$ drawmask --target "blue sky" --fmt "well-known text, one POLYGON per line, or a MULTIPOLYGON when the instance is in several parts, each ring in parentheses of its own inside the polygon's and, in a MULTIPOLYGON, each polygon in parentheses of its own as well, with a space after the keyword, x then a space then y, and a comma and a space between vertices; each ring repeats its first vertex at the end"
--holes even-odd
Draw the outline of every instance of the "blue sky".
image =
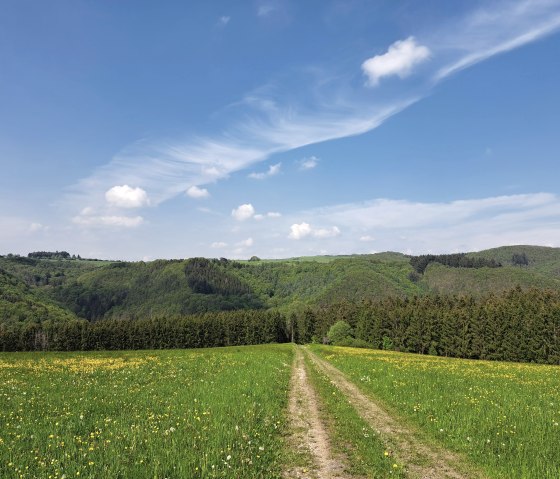
POLYGON ((376 1, 118 2, 70 1, 5 1, 0 8, 0 253, 63 249, 86 257, 140 259, 200 256, 237 258, 362 253, 391 250, 412 253, 469 251, 507 244, 560 245, 559 138, 560 112, 560 0, 462 1, 376 1))

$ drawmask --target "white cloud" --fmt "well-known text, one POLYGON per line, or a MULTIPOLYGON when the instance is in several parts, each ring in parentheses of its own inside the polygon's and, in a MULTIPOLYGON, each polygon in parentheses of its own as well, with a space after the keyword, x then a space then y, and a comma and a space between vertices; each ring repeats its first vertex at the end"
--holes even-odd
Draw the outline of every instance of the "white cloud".
POLYGON ((253 218, 258 221, 262 221, 263 219, 270 218, 278 218, 282 216, 281 213, 277 212, 269 212, 265 214, 255 214, 253 218))
POLYGON ((37 222, 34 222, 30 224, 29 228, 29 232, 34 233, 42 231, 48 231, 49 227, 37 222))
POLYGON ((312 231, 311 226, 307 223, 303 222, 299 224, 295 224, 291 225, 290 230, 289 238, 298 240, 310 235, 312 231))
POLYGON ((167 141, 142 141, 125 148, 108 163, 77 183, 66 196, 64 203, 77 212, 88 204, 101 214, 106 190, 116 184, 142 185, 150 194, 150 205, 156 205, 183 193, 192 185, 203 186, 228 177, 231 173, 245 169, 267 160, 273 155, 317 143, 361 134, 376 128, 389 118, 428 95, 439 81, 453 73, 492 56, 534 41, 560 28, 560 2, 548 0, 519 0, 508 2, 497 2, 471 15, 438 25, 430 31, 416 33, 417 43, 412 37, 393 44, 388 52, 366 61, 373 83, 390 75, 405 75, 411 72, 426 54, 425 48, 432 52, 432 60, 417 77, 418 83, 411 89, 408 82, 381 95, 368 89, 356 88, 346 80, 353 75, 333 75, 328 66, 320 79, 308 69, 302 69, 297 79, 291 78, 283 88, 281 81, 274 81, 248 94, 228 110, 233 121, 218 126, 214 135, 207 137, 193 136, 185 140, 167 141), (295 97, 292 87, 296 80, 299 89, 295 97), (323 81, 326 75, 331 81, 323 81))
MULTIPOLYGON (((361 239, 370 238, 375 231, 376 251, 411 251, 415 254, 434 252, 438 253, 479 250, 509 244, 560 245, 560 197, 549 193, 538 193, 429 203, 401 200, 383 199, 325 207, 297 213, 298 216, 313 217, 315 221, 325 224, 338 224, 347 234, 336 241, 341 253, 368 252, 368 244, 361 239)), ((312 235, 314 230, 306 223, 292 225, 290 237, 297 240, 312 235)))
POLYGON ((218 249, 222 249, 228 246, 229 245, 225 242, 214 242, 211 244, 211 248, 218 249))
POLYGON ((251 218, 255 215, 255 210, 252 204, 243 204, 238 207, 232 210, 232 216, 238 221, 244 221, 251 218))
POLYGON ((145 220, 140 216, 131 217, 127 216, 117 216, 113 215, 109 216, 91 216, 93 215, 85 216, 80 215, 73 218, 74 223, 82 226, 91 227, 107 226, 108 227, 117 227, 132 228, 140 226, 145 220))
POLYGON ((364 235, 360 237, 359 240, 363 242, 370 242, 375 240, 375 238, 373 236, 369 235, 364 235))
POLYGON ((340 235, 340 230, 336 225, 331 228, 323 228, 315 229, 311 227, 308 223, 303 222, 299 224, 291 224, 289 238, 297 240, 304 238, 309 236, 321 239, 326 238, 331 238, 340 235))
POLYGON ((318 164, 319 163, 319 159, 318 158, 314 156, 304 158, 298 162, 299 164, 299 169, 303 171, 314 169, 318 164))
POLYGON ((268 170, 265 172, 253 172, 248 175, 249 178, 260 180, 270 177, 274 176, 280 173, 281 167, 281 163, 277 163, 277 164, 269 166, 268 170))
POLYGON ((410 75, 414 67, 425 61, 430 57, 431 53, 429 48, 425 46, 417 44, 414 36, 409 38, 397 41, 391 45, 386 53, 381 55, 377 55, 363 62, 362 67, 363 72, 368 78, 368 84, 375 87, 379 82, 381 78, 391 76, 398 76, 402 79, 410 75))
POLYGON ((312 233, 314 237, 319 238, 329 238, 338 236, 341 233, 339 227, 335 226, 327 229, 323 228, 319 229, 313 231, 312 233))
POLYGON ((190 197, 196 199, 208 198, 210 196, 209 191, 205 188, 201 188, 197 186, 193 185, 187 189, 186 194, 190 197))
POLYGON ((218 23, 219 26, 224 26, 224 27, 230 22, 231 18, 232 17, 224 15, 219 18, 218 23))
POLYGON ((121 208, 138 208, 149 204, 149 199, 146 191, 139 187, 133 188, 125 184, 121 186, 115 186, 106 191, 105 196, 106 201, 112 206, 115 206, 121 208))
POLYGON ((265 2, 258 6, 257 11, 257 15, 260 17, 266 17, 270 15, 276 10, 277 10, 277 6, 275 3, 271 2, 265 2))
POLYGON ((448 76, 498 54, 504 53, 535 41, 560 29, 560 19, 559 2, 555 0, 520 0, 515 2, 498 2, 490 6, 476 10, 462 19, 456 24, 440 29, 434 42, 437 49, 443 53, 453 53, 455 57, 439 69, 433 77, 436 82, 441 80, 448 76))
POLYGON ((251 247, 254 243, 253 237, 252 239, 251 237, 237 243, 237 246, 242 247, 251 247))

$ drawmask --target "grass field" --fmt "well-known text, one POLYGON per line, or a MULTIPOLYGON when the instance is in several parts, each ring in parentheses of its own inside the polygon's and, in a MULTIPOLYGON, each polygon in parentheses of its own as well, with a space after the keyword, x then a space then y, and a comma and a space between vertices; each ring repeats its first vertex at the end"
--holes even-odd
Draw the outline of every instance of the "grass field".
MULTIPOLYGON (((289 385, 295 351, 293 344, 189 350, 72 353, 0 353, 0 478, 137 478, 141 479, 186 478, 280 478, 297 456, 295 449, 289 452, 286 438, 291 432, 288 414, 288 396, 296 397, 289 385)), ((459 454, 492 479, 557 479, 560 475, 560 368, 552 366, 462 360, 380 351, 312 345, 308 349, 335 366, 374 401, 381 401, 398 424, 418 430, 418 440, 426 444, 437 444, 459 454)), ((313 364, 306 358, 309 380, 302 386, 316 390, 318 413, 328 435, 325 439, 342 463, 346 477, 408 477, 413 468, 399 455, 398 442, 379 434, 359 409, 353 409, 350 393, 313 364)))
POLYGON ((417 426, 428 434, 432 440, 465 455, 492 478, 532 478, 539 479, 560 477, 560 368, 553 366, 460 360, 391 352, 317 346, 311 346, 312 350, 338 368, 370 395, 382 400, 392 413, 417 426))
POLYGON ((216 478, 220 477, 280 478, 281 467, 283 414, 286 405, 293 350, 290 345, 191 350, 64 354, 49 353, 27 354, 0 354, 0 475, 1 479, 18 478, 216 478))

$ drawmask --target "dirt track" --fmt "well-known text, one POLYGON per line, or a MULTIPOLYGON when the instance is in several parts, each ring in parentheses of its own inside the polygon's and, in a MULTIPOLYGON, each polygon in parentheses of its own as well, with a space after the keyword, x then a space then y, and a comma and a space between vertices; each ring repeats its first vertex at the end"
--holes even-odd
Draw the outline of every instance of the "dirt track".
MULTIPOLYGON (((402 463, 406 465, 409 477, 416 479, 481 479, 485 477, 481 474, 473 471, 465 472, 466 467, 460 457, 445 449, 423 443, 418 438, 418 434, 400 423, 350 381, 335 367, 305 348, 305 353, 319 370, 326 374, 329 378, 348 399, 361 417, 373 427, 392 450, 402 463)), ((322 477, 339 477, 337 476, 318 476, 322 477)))
POLYGON ((344 472, 344 465, 342 459, 334 456, 332 451, 328 433, 320 417, 319 408, 319 402, 315 391, 308 379, 303 354, 301 348, 297 346, 292 376, 289 404, 289 414, 292 422, 291 427, 292 434, 289 438, 290 447, 310 457, 313 464, 311 468, 293 467, 283 473, 285 478, 334 479, 350 479, 344 472))

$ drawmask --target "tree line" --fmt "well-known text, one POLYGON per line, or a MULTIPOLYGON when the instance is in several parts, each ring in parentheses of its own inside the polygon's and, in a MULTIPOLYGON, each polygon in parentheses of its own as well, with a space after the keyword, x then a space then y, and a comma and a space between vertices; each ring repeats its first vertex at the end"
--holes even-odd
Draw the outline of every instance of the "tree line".
POLYGON ((352 327, 356 339, 374 348, 461 358, 560 364, 560 291, 517 288, 500 294, 489 294, 481 298, 470 296, 444 296, 440 295, 406 298, 390 298, 379 301, 355 303, 345 302, 314 311, 309 309, 295 319, 295 341, 302 343, 313 341, 324 341, 331 326, 340 320, 345 321, 352 327))
POLYGON ((65 351, 192 348, 246 345, 288 341, 286 322, 284 315, 276 312, 260 310, 243 310, 245 311, 217 312, 177 317, 132 318, 122 319, 107 319, 96 321, 81 320, 7 323, 0 324, 0 351, 65 351))
POLYGON ((459 253, 455 254, 433 255, 426 255, 414 256, 410 258, 410 263, 417 274, 423 274, 428 265, 432 263, 438 263, 446 266, 460 268, 480 268, 485 267, 494 268, 501 267, 501 264, 493 259, 489 259, 478 257, 471 257, 466 255, 466 253, 459 253))
POLYGON ((372 348, 462 358, 560 364, 560 291, 517 288, 500 294, 489 294, 483 297, 437 295, 407 298, 394 297, 377 301, 351 302, 345 301, 319 308, 310 308, 289 314, 264 309, 214 312, 193 315, 113 318, 91 321, 79 319, 36 321, 13 321, 0 324, 0 351, 194 348, 293 341, 297 343, 327 342, 329 328, 338 321, 346 321, 350 326, 358 343, 372 348))

